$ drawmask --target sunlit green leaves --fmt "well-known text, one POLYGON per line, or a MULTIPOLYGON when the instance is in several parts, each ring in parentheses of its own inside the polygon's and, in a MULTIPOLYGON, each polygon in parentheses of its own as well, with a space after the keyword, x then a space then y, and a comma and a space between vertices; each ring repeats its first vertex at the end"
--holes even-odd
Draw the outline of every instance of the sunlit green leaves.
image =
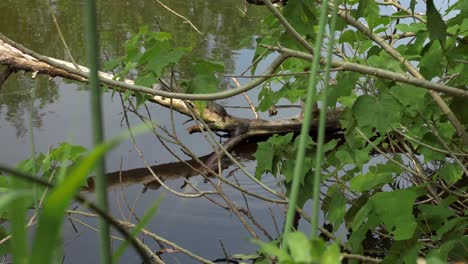
POLYGON ((462 169, 459 164, 446 163, 437 171, 438 176, 445 180, 447 183, 452 184, 461 179, 463 174, 463 173, 462 169))
POLYGON ((372 172, 360 175, 353 177, 350 181, 350 190, 352 190, 358 192, 362 192, 370 190, 376 187, 381 186, 384 184, 392 182, 393 180, 392 174, 388 172, 376 173, 370 173, 372 172))
POLYGON ((121 66, 121 71, 116 75, 119 77, 125 77, 133 71, 137 71, 139 78, 144 78, 139 80, 139 83, 148 87, 155 83, 158 78, 163 76, 167 68, 176 64, 191 50, 187 48, 175 47, 172 39, 172 35, 166 32, 152 32, 148 30, 148 26, 143 26, 126 44, 126 54, 123 58, 114 59, 107 63, 106 69, 110 70, 121 66), (149 82, 150 78, 154 78, 153 83, 149 82))
POLYGON ((258 143, 258 147, 256 152, 254 155, 258 163, 256 170, 256 177, 259 178, 265 172, 270 172, 276 174, 281 161, 285 154, 287 154, 290 150, 289 146, 293 138, 293 134, 289 133, 288 135, 282 136, 275 135, 275 136, 269 138, 266 142, 262 142, 258 143))
POLYGON ((177 63, 185 54, 189 50, 185 49, 176 49, 156 46, 146 52, 143 56, 141 60, 146 60, 139 63, 146 63, 145 68, 148 71, 152 72, 156 76, 162 76, 164 69, 168 66, 177 63))
POLYGON ((374 27, 375 27, 377 23, 376 22, 379 17, 379 7, 376 1, 360 0, 359 0, 359 4, 357 12, 357 16, 360 17, 365 17, 366 20, 368 24, 370 30, 372 31, 374 27))
MULTIPOLYGON (((333 264, 340 263, 342 258, 339 247, 335 242, 328 245, 322 240, 319 239, 315 240, 310 240, 303 232, 293 232, 286 235, 283 239, 285 240, 284 244, 286 248, 280 248, 274 242, 266 243, 259 241, 255 241, 255 243, 259 244, 261 252, 268 256, 276 258, 278 263, 293 264, 310 264, 314 263, 329 264, 333 264)), ((272 263, 268 261, 256 262, 254 263, 272 263)))
POLYGON ((404 33, 410 32, 415 33, 422 31, 426 29, 426 25, 424 23, 420 22, 414 22, 412 23, 403 23, 395 25, 395 28, 399 30, 404 33))
POLYGON ((423 108, 423 107, 427 107, 425 103, 425 95, 429 92, 425 89, 406 84, 400 84, 391 88, 391 94, 396 98, 397 98, 400 103, 408 108, 408 110, 419 110, 423 108))
POLYGON ((392 192, 383 192, 375 194, 370 200, 373 211, 383 222, 391 234, 394 235, 395 240, 403 240, 411 238, 416 228, 416 223, 412 212, 413 204, 417 197, 422 194, 420 191, 411 189, 406 189, 404 190, 396 190, 392 192))
POLYGON ((307 263, 311 262, 312 258, 310 252, 311 254, 311 246, 308 238, 304 233, 300 232, 292 232, 294 233, 289 233, 285 238, 284 236, 285 241, 285 245, 289 248, 290 253, 293 258, 295 262, 306 263, 307 263))
POLYGON ((417 188, 411 188, 409 189, 397 190, 390 192, 380 192, 373 195, 365 206, 356 214, 354 225, 359 227, 360 223, 363 223, 365 218, 371 215, 375 215, 386 227, 389 232, 393 235, 395 240, 403 240, 410 239, 413 235, 417 226, 413 212, 413 205, 417 197, 423 194, 422 190, 417 188))
POLYGON ((356 101, 352 109, 354 116, 359 126, 364 127, 375 127, 379 132, 384 133, 392 127, 396 127, 400 120, 402 111, 402 107, 394 98, 387 94, 385 94, 378 98, 367 95, 360 96, 356 101))

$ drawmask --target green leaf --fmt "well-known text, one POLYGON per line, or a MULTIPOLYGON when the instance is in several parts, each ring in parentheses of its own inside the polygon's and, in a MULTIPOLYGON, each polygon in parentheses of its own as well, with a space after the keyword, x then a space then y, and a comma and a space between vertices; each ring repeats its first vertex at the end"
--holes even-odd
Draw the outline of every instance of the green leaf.
POLYGON ((278 258, 279 263, 291 263, 292 259, 286 251, 285 249, 279 248, 276 241, 274 241, 267 243, 257 240, 252 241, 260 246, 260 251, 264 253, 269 256, 274 256, 278 258))
POLYGON ((410 32, 415 33, 426 30, 426 24, 421 22, 417 22, 419 23, 401 24, 399 24, 394 27, 404 33, 410 32))
POLYGON ((127 64, 130 62, 135 62, 138 60, 139 54, 139 46, 140 36, 138 35, 136 35, 130 39, 127 43, 126 48, 126 56, 124 60, 125 64, 127 64))
POLYGON ((320 263, 321 258, 326 249, 326 247, 325 242, 321 239, 313 239, 310 241, 311 249, 311 255, 313 263, 320 263))
POLYGON ((422 227, 428 226, 427 232, 432 232, 432 230, 436 230, 440 228, 445 225, 449 218, 451 218, 456 214, 451 210, 450 210, 448 206, 442 205, 436 205, 422 204, 417 207, 421 213, 418 215, 418 219, 423 223, 422 227))
POLYGON ((136 103, 136 109, 137 109, 143 104, 147 101, 146 100, 150 98, 150 96, 144 93, 138 92, 135 93, 136 103))
POLYGON ((292 232, 287 234, 288 235, 284 237, 286 244, 293 259, 296 263, 307 263, 311 262, 311 257, 310 253, 311 253, 310 245, 308 237, 303 233, 301 232, 292 232))
POLYGON ((364 17, 368 23, 369 29, 372 31, 375 26, 377 25, 377 21, 379 17, 379 7, 376 1, 360 0, 359 0, 359 4, 357 12, 358 17, 364 17))
POLYGON ((393 234, 395 240, 404 240, 412 238, 417 226, 413 212, 413 205, 417 197, 418 197, 424 193, 420 189, 416 188, 409 188, 411 189, 397 190, 390 192, 383 192, 377 193, 370 198, 369 202, 372 208, 372 212, 378 216, 385 225, 390 234, 393 234))
POLYGON ((176 63, 186 54, 186 49, 175 49, 173 50, 158 50, 148 58, 149 62, 146 64, 145 69, 149 71, 159 77, 162 76, 166 67, 176 63))
POLYGON ((197 75, 191 79, 186 90, 187 93, 194 94, 214 93, 218 91, 218 86, 219 82, 217 78, 213 75, 197 75))
POLYGON ((372 214, 368 216, 367 222, 360 223, 362 224, 358 226, 351 226, 352 230, 351 236, 349 238, 347 244, 350 245, 355 253, 363 253, 363 241, 366 237, 368 230, 372 230, 380 224, 379 220, 376 216, 372 214))
POLYGON ((367 64, 370 66, 376 67, 377 68, 384 69, 398 73, 404 73, 401 63, 396 60, 387 53, 386 52, 382 50, 379 54, 370 56, 367 60, 367 64))
POLYGON ((416 0, 411 0, 410 3, 410 7, 411 13, 415 14, 414 13, 414 12, 416 4, 416 0))
POLYGON ((346 212, 346 207, 347 201, 345 197, 343 192, 341 192, 333 191, 331 194, 329 190, 329 195, 331 195, 331 197, 326 216, 329 221, 333 224, 334 230, 332 231, 336 231, 339 227, 342 222, 343 222, 346 212))
POLYGON ((438 131, 443 140, 450 142, 454 136, 456 132, 455 129, 451 123, 447 121, 448 122, 442 122, 439 124, 438 125, 438 131))
POLYGON ((126 90, 124 94, 124 99, 123 97, 124 101, 128 101, 132 94, 133 94, 132 91, 128 90, 126 90))
POLYGON ((458 231, 455 233, 462 235, 466 226, 468 226, 468 217, 457 217, 459 218, 454 218, 449 220, 442 226, 436 231, 437 235, 433 237, 433 240, 438 240, 448 233, 453 230, 458 231))
POLYGON ((383 263, 417 263, 418 255, 419 251, 423 246, 423 242, 417 242, 417 239, 409 239, 411 240, 395 241, 390 249, 388 255, 384 258, 383 263))
MULTIPOLYGON (((0 244, 0 255, 3 256, 4 256, 10 252, 11 252, 11 243, 8 239, 7 241, 4 241, 4 243, 0 244)), ((2 225, 1 227, 0 225, 0 240, 1 240, 5 239, 8 235, 8 234, 2 225)))
POLYGON ((340 248, 337 243, 333 243, 327 247, 321 258, 321 261, 318 263, 325 264, 332 264, 341 263, 341 255, 340 248))
MULTIPOLYGON (((76 166, 71 169, 66 180, 61 182, 53 189, 49 192, 48 196, 44 199, 43 208, 39 215, 39 223, 34 240, 31 258, 34 263, 51 263, 55 251, 54 248, 58 241, 61 228, 63 221, 63 214, 66 209, 76 194, 85 183, 87 177, 94 168, 100 159, 108 151, 130 136, 130 132, 127 131, 104 144, 98 146, 76 166)), ((148 130, 148 126, 144 125, 132 129, 132 134, 137 134, 142 132, 148 130)))
POLYGON ((431 42, 425 47, 425 51, 419 65, 421 74, 427 79, 432 79, 433 77, 440 76, 443 72, 445 70, 443 66, 443 51, 440 46, 439 42, 431 42))
POLYGON ((275 153, 271 150, 272 145, 267 142, 259 142, 258 145, 256 152, 254 155, 256 160, 257 160, 256 175, 257 178, 260 178, 264 172, 271 172, 273 169, 273 158, 275 153))
POLYGON ((426 10, 427 16, 427 25, 429 33, 429 36, 431 40, 439 40, 442 47, 445 48, 445 44, 447 35, 447 26, 443 20, 440 14, 437 10, 434 4, 433 0, 429 0, 426 2, 427 12, 426 10))
POLYGON ((379 187, 387 183, 391 183, 393 180, 392 174, 388 172, 378 173, 374 173, 370 172, 368 173, 356 176, 350 180, 350 190, 354 191, 361 192, 367 191, 377 187, 379 187))
POLYGON ((152 88, 153 86, 157 81, 157 80, 153 75, 152 73, 148 73, 142 76, 139 76, 135 81, 135 85, 139 85, 152 88))
POLYGON ((313 4, 308 1, 294 0, 289 0, 287 5, 284 7, 283 12, 284 17, 287 18, 288 22, 302 35, 309 36, 314 36, 314 32, 313 30, 314 26, 317 22, 317 17, 315 8, 313 4))
POLYGON ((259 179, 264 172, 270 172, 274 174, 277 172, 276 168, 283 159, 285 155, 289 152, 291 142, 293 137, 293 133, 289 133, 283 136, 275 135, 271 137, 265 142, 259 142, 256 153, 254 155, 257 161, 256 173, 256 177, 259 179))
POLYGON ((358 210, 358 211, 354 217, 352 224, 353 231, 354 230, 356 230, 360 228, 365 222, 365 220, 369 215, 372 210, 372 204, 369 202, 368 202, 358 210))
POLYGON ((338 75, 336 85, 332 85, 329 90, 328 88, 329 93, 328 95, 329 105, 333 107, 335 106, 338 99, 339 98, 351 95, 352 92, 355 88, 358 79, 359 79, 360 75, 356 73, 352 72, 340 72, 338 75))
POLYGON ((121 59, 119 58, 117 59, 113 59, 106 62, 104 66, 104 70, 107 71, 111 71, 118 67, 121 63, 121 59))
POLYGON ((355 118, 359 126, 364 127, 374 127, 382 133, 384 133, 393 127, 396 127, 400 120, 402 109, 401 105, 397 102, 389 94, 383 94, 380 98, 376 98, 369 95, 363 95, 358 98, 353 106, 352 111, 355 118))
POLYGON ((406 84, 400 84, 391 88, 391 94, 396 98, 397 98, 400 103, 405 106, 412 110, 418 110, 428 106, 425 103, 425 95, 429 92, 425 89, 414 86, 406 84))
MULTIPOLYGON (((25 227, 26 226, 27 210, 30 205, 30 199, 26 196, 22 194, 18 194, 8 198, 12 200, 5 200, 5 205, 8 205, 8 217, 9 223, 11 227, 11 245, 13 260, 14 263, 26 264, 30 259, 30 255, 28 251, 28 236, 25 227)), ((23 192, 26 186, 24 182, 15 178, 11 178, 11 190, 14 192, 19 191, 23 192)))
POLYGON ((216 73, 223 73, 225 69, 224 64, 223 62, 216 61, 202 60, 197 61, 199 62, 194 63, 191 67, 192 71, 196 74, 201 74, 212 75, 216 73))
POLYGON ((31 191, 27 190, 10 190, 6 193, 1 195, 0 198, 0 216, 4 214, 8 209, 9 206, 13 203, 19 199, 29 200, 33 198, 33 194, 31 191))

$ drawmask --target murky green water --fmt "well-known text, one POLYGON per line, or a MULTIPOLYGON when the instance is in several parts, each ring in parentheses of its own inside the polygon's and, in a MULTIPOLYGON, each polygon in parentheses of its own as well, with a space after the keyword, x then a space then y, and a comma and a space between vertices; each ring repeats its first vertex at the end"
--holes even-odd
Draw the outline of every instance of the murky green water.
MULTIPOLYGON (((247 15, 242 14, 243 1, 222 0, 166 1, 171 8, 190 19, 206 36, 201 37, 186 23, 160 6, 156 1, 148 0, 120 1, 98 1, 99 26, 102 61, 122 55, 124 51, 124 44, 139 27, 146 24, 150 29, 170 32, 179 46, 195 46, 194 55, 225 62, 227 73, 239 73, 249 65, 253 55, 252 42, 244 41, 247 36, 253 37, 258 32, 259 22, 266 12, 260 7, 248 7, 247 15)), ((14 164, 29 157, 31 151, 29 137, 31 130, 28 122, 32 120, 36 152, 46 152, 50 147, 66 141, 87 147, 91 146, 89 96, 84 85, 59 78, 50 79, 46 76, 39 76, 32 81, 30 72, 25 74, 20 72, 10 77, 0 90, 0 162, 8 164, 14 164)), ((148 227, 156 233, 209 259, 224 258, 220 240, 228 253, 251 253, 254 248, 248 241, 250 237, 235 216, 203 198, 195 199, 181 199, 162 190, 142 192, 144 185, 136 184, 124 188, 116 188, 109 192, 113 213, 118 217, 135 221, 135 217, 129 212, 128 207, 135 208, 135 215, 142 216, 146 209, 156 198, 165 192, 165 198, 157 214, 148 227)), ((0 32, 31 49, 48 56, 68 60, 45 1, 19 0, 1 0, 0 5, 0 32)), ((83 24, 82 1, 64 0, 52 1, 58 22, 75 60, 80 64, 86 64, 84 44, 85 37, 83 24)), ((69 224, 65 232, 65 263, 98 263, 97 233, 75 221, 77 233, 69 224)), ((122 119, 122 109, 119 98, 108 93, 103 98, 106 137, 110 137, 126 129, 122 119)), ((107 156, 108 171, 132 169, 144 166, 129 141, 107 156)), ((151 135, 144 135, 136 139, 147 160, 156 165, 174 160, 151 135)), ((188 135, 182 123, 188 118, 176 115, 177 131, 182 140, 200 156, 210 153, 209 146, 201 135, 188 135)), ((254 214, 272 234, 276 234, 270 215, 264 203, 249 199, 249 206, 254 214)), ((169 110, 149 103, 148 107, 155 121, 169 126, 169 110)), ((193 260, 180 253, 167 253, 162 256, 169 263, 193 263, 193 260)), ((121 263, 138 263, 134 251, 127 251, 121 263)), ((225 104, 247 104, 240 97, 226 100, 225 104)), ((244 200, 241 194, 229 191, 234 201, 242 204, 244 200)), ((157 251, 159 246, 147 237, 144 242, 157 251)), ((262 192, 245 180, 240 178, 241 183, 255 191, 262 192)), ((181 185, 182 179, 168 183, 177 190, 181 185)), ((233 114, 251 115, 251 113, 241 110, 232 110, 233 114)), ((94 219, 81 219, 95 225, 94 219)), ((131 118, 132 123, 136 124, 136 118, 131 118)), ((268 184, 275 184, 272 178, 268 184)))

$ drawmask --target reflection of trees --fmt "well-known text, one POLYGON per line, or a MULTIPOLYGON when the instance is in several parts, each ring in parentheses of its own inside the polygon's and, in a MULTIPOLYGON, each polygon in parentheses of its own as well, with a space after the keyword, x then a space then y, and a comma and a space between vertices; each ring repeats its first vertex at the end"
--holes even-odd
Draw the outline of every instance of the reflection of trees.
POLYGON ((0 91, 0 114, 4 119, 12 124, 16 129, 16 133, 17 137, 24 136, 28 130, 26 125, 28 122, 30 112, 32 116, 32 123, 34 127, 42 127, 42 115, 41 110, 48 104, 53 102, 58 99, 58 90, 56 84, 48 80, 48 77, 44 76, 39 76, 33 80, 28 76, 16 75, 12 75, 2 87, 0 91))
MULTIPOLYGON (((243 45, 240 36, 253 36, 263 11, 252 6, 247 17, 243 15, 238 8, 242 8, 242 1, 235 2, 231 0, 209 1, 200 0, 190 1, 166 1, 171 8, 192 21, 206 36, 201 36, 193 30, 179 18, 170 13, 154 1, 147 0, 123 1, 99 0, 98 5, 99 26, 101 41, 102 53, 111 58, 123 55, 124 50, 124 44, 131 34, 138 31, 139 27, 146 24, 153 30, 162 30, 172 33, 177 46, 185 47, 190 46, 195 47, 194 55, 216 60, 224 61, 227 70, 232 71, 234 67, 234 62, 232 50, 244 48, 251 44, 247 41, 243 45)), ((34 2, 23 0, 1 0, 0 5, 0 25, 2 33, 32 49, 42 54, 61 59, 67 60, 63 47, 60 41, 45 1, 34 2)), ((39 82, 31 82, 22 77, 16 78, 11 77, 0 92, 0 113, 10 122, 17 128, 19 135, 24 134, 25 130, 24 114, 28 112, 29 102, 33 97, 37 102, 33 113, 35 126, 41 126, 41 119, 38 113, 43 106, 58 99, 58 92, 54 82, 43 80, 39 82), (30 92, 34 85, 34 92, 30 92)), ((80 64, 86 64, 82 7, 82 1, 65 0, 52 2, 52 5, 64 36, 76 61, 80 64)))

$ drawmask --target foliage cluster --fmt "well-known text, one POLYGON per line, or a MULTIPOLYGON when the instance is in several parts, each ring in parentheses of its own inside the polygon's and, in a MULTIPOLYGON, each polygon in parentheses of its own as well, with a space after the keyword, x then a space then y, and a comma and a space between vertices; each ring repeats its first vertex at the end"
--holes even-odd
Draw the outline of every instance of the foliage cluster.
MULTIPOLYGON (((316 73, 319 80, 314 98, 307 98, 306 88, 311 80, 301 73, 309 71, 311 62, 302 56, 291 55, 275 72, 282 73, 267 80, 259 93, 259 110, 265 111, 283 99, 296 103, 312 99, 319 109, 325 97, 329 106, 322 107, 321 112, 340 110, 341 137, 326 142, 320 154, 315 151, 320 144, 314 134, 307 138, 303 170, 299 178, 293 178, 299 144, 293 133, 273 136, 257 145, 255 175, 260 181, 266 173, 275 175, 285 185, 288 196, 293 182, 299 181, 299 198, 291 205, 302 209, 312 195, 312 190, 322 188, 321 209, 324 217, 321 232, 326 234, 327 240, 313 238, 319 231, 314 229, 311 240, 301 231, 289 233, 275 241, 258 243, 262 254, 255 256, 255 263, 336 263, 347 257, 352 264, 364 261, 391 263, 414 263, 421 255, 431 264, 468 259, 468 203, 468 147, 465 140, 468 123, 467 98, 445 94, 388 78, 335 68, 329 80, 324 72, 316 73), (313 177, 318 170, 320 175, 320 185, 314 185, 313 177), (315 155, 326 155, 323 163, 317 164, 315 155)), ((397 75, 407 75, 467 91, 468 79, 468 3, 462 0, 452 1, 448 6, 436 5, 431 0, 423 4, 411 0, 406 8, 395 1, 346 0, 342 3, 336 28, 327 30, 324 46, 331 45, 330 37, 337 38, 333 50, 334 60, 390 71, 397 75), (425 15, 418 14, 417 9, 425 9, 425 15)), ((16 263, 39 262, 59 256, 60 231, 63 215, 98 160, 112 147, 122 141, 124 137, 120 137, 84 155, 83 148, 63 144, 48 155, 36 156, 20 165, 21 170, 50 179, 53 166, 59 166, 55 188, 45 192, 36 188, 37 192, 30 193, 31 186, 17 180, 0 178, 1 187, 7 193, 0 198, 0 213, 5 214, 11 224, 12 241, 0 247, 1 252, 11 252, 16 263), (38 204, 39 223, 29 259, 25 228, 27 207, 38 204)), ((149 31, 147 27, 142 28, 128 43, 126 56, 109 62, 107 70, 119 70, 117 78, 136 77, 135 83, 149 87, 165 76, 177 79, 184 93, 210 93, 218 91, 221 80, 216 74, 225 70, 222 64, 201 59, 188 59, 191 49, 174 47, 169 33, 149 31), (184 67, 192 74, 189 79, 173 69, 184 67)), ((284 52, 284 48, 308 55, 308 47, 301 44, 274 14, 264 20, 262 36, 258 37, 252 72, 261 60, 276 52, 284 52)), ((318 1, 289 0, 281 10, 281 15, 310 46, 316 44, 320 11, 318 1)), ((149 96, 136 93, 137 106, 142 105, 149 96)), ((126 99, 131 101, 132 92, 127 92, 126 99)), ((148 214, 155 213, 156 205, 148 214)))
MULTIPOLYGON (((319 103, 327 95, 331 110, 338 108, 343 109, 341 122, 344 133, 341 142, 328 142, 334 146, 326 149, 321 181, 328 188, 322 202, 325 223, 335 235, 343 226, 348 232, 347 243, 352 253, 382 257, 385 263, 415 263, 418 256, 425 256, 429 263, 468 259, 466 228, 468 224, 466 197, 467 191, 467 146, 446 115, 434 101, 428 90, 411 85, 337 69, 332 80, 321 80, 334 83, 326 92, 320 92, 314 100, 319 103), (365 245, 369 238, 378 238, 373 246, 365 245)), ((407 8, 387 3, 376 1, 344 1, 349 14, 367 25, 370 33, 361 31, 341 20, 335 32, 327 32, 337 36, 335 58, 406 75, 409 69, 392 54, 397 54, 416 67, 424 79, 451 85, 466 90, 468 82, 467 47, 468 25, 466 1, 457 1, 446 7, 438 6, 439 11, 432 1, 427 1, 425 16, 416 15, 415 8, 425 7, 413 0, 407 8), (371 39, 372 34, 379 36, 390 48, 371 39)), ((289 152, 294 150, 295 144, 290 135, 269 138, 266 143, 259 143, 257 177, 264 172, 285 176, 286 185, 292 177, 291 164, 295 162, 289 152)), ((282 76, 271 81, 281 83, 281 88, 273 90, 267 82, 260 93, 261 109, 267 109, 284 97, 293 102, 306 100, 304 90, 308 78, 299 76, 282 76)), ((314 2, 290 1, 284 8, 282 14, 301 35, 313 42, 318 10, 314 2)), ((306 51, 275 18, 265 19, 265 36, 259 39, 258 55, 264 53, 266 45, 278 45, 300 51, 306 51)), ((442 96, 466 130, 468 124, 466 103, 467 97, 442 96)), ((308 179, 313 169, 313 154, 308 155, 300 192, 302 196, 309 196, 313 187, 308 179)), ((308 63, 297 59, 284 64, 288 72, 308 70, 308 63)), ((276 257, 282 254, 269 250, 265 250, 276 257)), ((307 198, 297 201, 301 208, 307 198)))

